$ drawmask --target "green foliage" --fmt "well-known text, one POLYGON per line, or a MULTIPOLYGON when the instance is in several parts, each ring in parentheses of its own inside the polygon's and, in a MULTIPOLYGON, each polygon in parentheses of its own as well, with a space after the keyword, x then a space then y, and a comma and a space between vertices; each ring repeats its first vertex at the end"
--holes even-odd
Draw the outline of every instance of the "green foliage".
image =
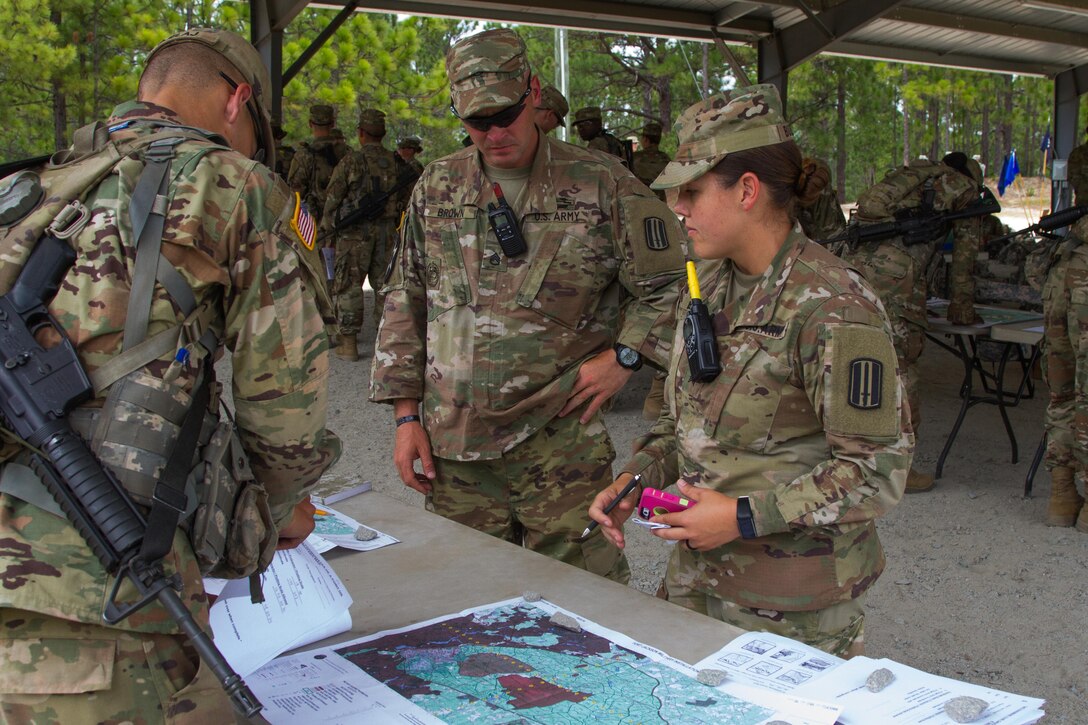
MULTIPOLYGON (((827 160, 847 200, 894 167, 920 154, 938 158, 952 149, 979 156, 992 179, 1008 151, 1015 148, 1024 174, 1041 173, 1043 161, 1038 142, 1051 123, 1051 81, 821 55, 790 72, 787 116, 804 153, 827 160)), ((228 28, 248 35, 248 4, 209 0, 7 0, 0 5, 0 121, 0 159, 9 160, 49 152, 68 142, 75 127, 107 116, 115 103, 134 97, 140 69, 150 48, 179 28, 200 25, 228 28)), ((354 13, 284 88, 281 120, 292 145, 308 137, 308 106, 318 102, 337 108, 341 127, 352 141, 358 108, 376 106, 387 113, 388 147, 398 136, 417 135, 424 139, 426 160, 457 150, 464 131, 450 112, 444 53, 459 36, 492 26, 447 19, 354 13)), ((670 129, 676 118, 705 92, 718 92, 736 85, 732 70, 712 45, 668 39, 569 31, 570 109, 591 105, 603 107, 606 127, 620 136, 634 135, 649 120, 664 125, 663 150, 674 153, 677 141, 670 129)), ((335 10, 305 8, 284 31, 283 68, 289 68, 336 16, 335 10)), ((556 83, 555 30, 523 25, 530 62, 543 83, 556 83)), ((751 79, 756 77, 755 50, 744 46, 730 46, 751 79)))

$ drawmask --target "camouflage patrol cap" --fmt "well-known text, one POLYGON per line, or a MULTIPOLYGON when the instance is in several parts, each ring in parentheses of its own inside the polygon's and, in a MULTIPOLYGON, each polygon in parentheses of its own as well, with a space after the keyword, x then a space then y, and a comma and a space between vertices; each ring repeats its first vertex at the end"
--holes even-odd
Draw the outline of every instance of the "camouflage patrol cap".
POLYGON ((330 105, 318 104, 310 106, 309 113, 309 122, 315 125, 324 126, 332 126, 335 122, 335 109, 330 105))
POLYGON ((642 135, 652 138, 660 138, 663 130, 661 124, 656 122, 651 122, 646 124, 645 124, 641 131, 642 135))
POLYGON ((157 45, 148 56, 148 63, 160 52, 166 48, 183 43, 201 43, 223 56, 239 73, 243 81, 252 87, 253 94, 247 103, 258 129, 258 154, 254 157, 274 169, 275 161, 275 146, 271 123, 271 85, 269 73, 256 49, 240 35, 230 31, 207 28, 192 28, 171 36, 157 45))
POLYGON ((359 111, 358 122, 358 128, 362 129, 368 132, 372 130, 383 135, 385 131, 385 113, 380 110, 372 108, 364 108, 359 111))
POLYGON ((569 111, 569 105, 567 101, 560 91, 554 85, 548 85, 541 89, 541 97, 538 105, 538 109, 552 110, 561 121, 565 118, 569 111))
POLYGON ((493 29, 465 38, 451 47, 446 56, 446 71, 449 80, 452 106, 460 118, 489 115, 518 103, 526 89, 527 77, 530 71, 524 42, 515 31, 507 29, 493 29))
POLYGON ((409 136, 400 139, 397 143, 397 148, 406 148, 413 149, 420 152, 423 150, 421 139, 415 136, 409 136))
POLYGON ((731 153, 792 140, 792 135, 783 117, 781 100, 777 88, 769 83, 739 88, 710 97, 688 108, 676 122, 679 145, 675 158, 651 184, 652 189, 665 189, 677 187, 699 178, 731 153))
POLYGON ((600 107, 584 107, 579 109, 575 113, 575 117, 573 123, 575 126, 579 123, 592 121, 601 122, 602 120, 602 112, 600 107))

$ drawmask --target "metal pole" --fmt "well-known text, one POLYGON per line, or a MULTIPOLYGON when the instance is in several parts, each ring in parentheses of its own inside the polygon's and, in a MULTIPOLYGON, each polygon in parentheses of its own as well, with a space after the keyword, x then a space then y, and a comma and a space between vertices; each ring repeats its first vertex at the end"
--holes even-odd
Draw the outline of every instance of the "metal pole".
MULTIPOLYGON (((567 28, 555 28, 555 51, 556 85, 573 110, 574 106, 569 92, 569 70, 567 40, 567 28)), ((568 128, 565 122, 557 128, 558 137, 564 141, 568 141, 568 128)))

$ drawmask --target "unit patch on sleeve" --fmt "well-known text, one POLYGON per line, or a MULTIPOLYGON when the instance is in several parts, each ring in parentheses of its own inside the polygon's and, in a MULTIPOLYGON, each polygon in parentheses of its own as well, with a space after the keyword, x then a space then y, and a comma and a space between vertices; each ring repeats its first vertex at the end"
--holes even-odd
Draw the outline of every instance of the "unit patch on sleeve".
POLYGON ((873 437, 896 437, 900 431, 899 387, 894 349, 887 333, 881 327, 853 324, 830 324, 830 336, 826 343, 824 391, 826 429, 837 434, 873 437))
POLYGON ((881 407, 882 397, 883 364, 879 361, 869 358, 858 358, 850 362, 847 400, 852 407, 864 410, 877 408, 881 407))

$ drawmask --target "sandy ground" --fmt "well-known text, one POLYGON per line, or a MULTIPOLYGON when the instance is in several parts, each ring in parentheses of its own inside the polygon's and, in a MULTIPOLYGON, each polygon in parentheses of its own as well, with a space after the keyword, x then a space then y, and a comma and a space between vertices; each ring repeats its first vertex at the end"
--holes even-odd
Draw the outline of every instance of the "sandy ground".
MULTIPOLYGON (((1045 723, 1088 724, 1088 534, 1043 526, 1050 477, 1043 470, 1036 479, 1033 497, 1023 498, 1025 477, 1041 435, 1046 393, 1043 385, 1034 397, 1008 412, 1020 447, 1019 463, 1011 463, 1010 447, 995 407, 982 405, 971 409, 934 491, 907 497, 878 526, 888 559, 887 571, 870 591, 866 635, 868 656, 889 658, 926 671, 1047 700, 1045 723)), ((361 363, 348 363, 333 356, 329 426, 344 440, 344 456, 321 484, 325 492, 368 479, 378 491, 422 505, 422 497, 401 484, 392 465, 393 427, 391 409, 366 401, 373 337, 364 336, 361 363)), ((956 358, 930 343, 923 358, 923 425, 916 453, 916 467, 931 473, 959 407, 960 364, 956 358)), ((621 458, 646 424, 641 418, 642 401, 651 379, 647 370, 634 376, 606 418, 621 458)), ((628 527, 628 552, 634 573, 632 586, 647 593, 656 590, 668 553, 667 545, 637 527, 628 527)))

